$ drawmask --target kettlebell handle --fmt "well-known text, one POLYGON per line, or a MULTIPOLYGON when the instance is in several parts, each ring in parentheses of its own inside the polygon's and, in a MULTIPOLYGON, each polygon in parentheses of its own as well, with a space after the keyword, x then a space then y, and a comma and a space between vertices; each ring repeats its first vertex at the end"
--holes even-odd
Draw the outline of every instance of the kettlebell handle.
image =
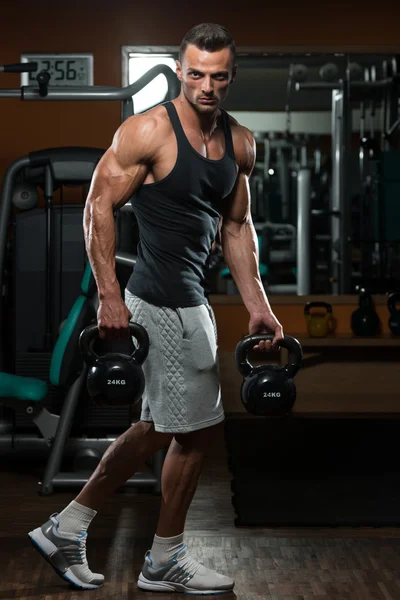
MULTIPOLYGON (((241 374, 246 377, 251 373, 254 368, 247 359, 247 352, 261 341, 266 340, 273 341, 274 336, 269 334, 258 334, 244 337, 236 346, 235 355, 236 363, 241 374)), ((302 347, 299 341, 294 337, 285 335, 283 339, 280 343, 280 346, 286 348, 289 352, 289 356, 288 363, 282 368, 290 378, 294 377, 300 368, 303 357, 302 347)))
MULTIPOLYGON (((92 343, 94 340, 99 338, 99 332, 98 325, 94 324, 85 328, 81 333, 79 339, 79 345, 80 351, 86 363, 90 366, 94 366, 96 361, 100 359, 100 358, 95 352, 92 347, 92 343)), ((139 344, 139 348, 134 348, 131 357, 140 365, 144 362, 147 357, 149 349, 149 337, 145 328, 137 323, 130 323, 129 327, 131 335, 136 338, 139 344)))
POLYGON ((356 290, 359 294, 359 307, 361 308, 365 308, 369 309, 372 308, 372 299, 370 294, 368 290, 364 287, 360 286, 356 286, 356 290))
POLYGON ((400 292, 393 292, 389 294, 387 303, 389 311, 393 312, 397 310, 396 307, 397 303, 400 303, 400 292))
POLYGON ((319 308, 324 308, 328 311, 326 312, 332 314, 332 305, 326 302, 320 301, 316 301, 314 302, 307 302, 305 305, 304 309, 304 313, 307 317, 310 313, 310 309, 312 308, 316 308, 321 307, 319 308))

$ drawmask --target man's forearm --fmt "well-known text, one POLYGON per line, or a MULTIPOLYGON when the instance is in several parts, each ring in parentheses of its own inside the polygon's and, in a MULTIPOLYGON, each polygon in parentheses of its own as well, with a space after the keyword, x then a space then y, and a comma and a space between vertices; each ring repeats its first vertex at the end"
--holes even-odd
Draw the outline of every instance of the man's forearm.
POLYGON ((100 198, 86 201, 84 216, 84 232, 86 249, 97 285, 100 300, 111 294, 120 293, 120 289, 115 270, 115 225, 113 212, 111 204, 102 202, 100 198))
POLYGON ((262 313, 266 310, 271 310, 260 276, 258 264, 258 245, 257 236, 252 222, 246 221, 241 224, 230 222, 222 226, 221 231, 221 245, 225 261, 230 271, 245 305, 250 314, 262 313))

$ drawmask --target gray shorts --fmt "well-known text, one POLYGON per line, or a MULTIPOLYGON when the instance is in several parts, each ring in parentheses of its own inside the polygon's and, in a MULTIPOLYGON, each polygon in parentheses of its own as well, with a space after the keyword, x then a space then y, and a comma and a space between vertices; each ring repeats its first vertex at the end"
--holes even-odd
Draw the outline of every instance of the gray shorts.
POLYGON ((224 413, 221 398, 217 349, 217 332, 214 314, 211 306, 205 304, 193 307, 178 308, 174 309, 152 305, 125 290, 125 302, 132 315, 132 320, 146 328, 150 341, 149 354, 143 365, 145 380, 145 388, 142 400, 141 420, 153 422, 156 431, 174 433, 186 433, 218 424, 224 420, 224 413))

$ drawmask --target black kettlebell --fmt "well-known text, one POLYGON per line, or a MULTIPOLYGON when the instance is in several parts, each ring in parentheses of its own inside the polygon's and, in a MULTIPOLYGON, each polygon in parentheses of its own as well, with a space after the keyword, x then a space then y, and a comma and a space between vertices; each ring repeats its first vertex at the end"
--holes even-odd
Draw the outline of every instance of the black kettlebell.
POLYGON ((296 400, 296 387, 293 379, 300 367, 303 357, 302 347, 298 340, 290 336, 285 336, 280 345, 289 351, 289 360, 285 367, 274 365, 262 365, 254 367, 247 361, 247 352, 262 340, 274 340, 272 335, 261 334, 247 336, 237 344, 235 352, 236 363, 239 371, 244 377, 241 387, 241 397, 243 404, 247 411, 255 415, 274 417, 281 417, 289 414, 296 400))
POLYGON ((139 347, 134 349, 131 355, 118 352, 110 352, 99 356, 93 349, 93 344, 99 337, 98 325, 90 325, 83 330, 79 339, 79 347, 84 360, 89 367, 87 378, 87 387, 89 395, 94 398, 97 404, 114 406, 132 404, 137 402, 141 399, 145 385, 144 375, 141 366, 147 357, 149 349, 149 338, 146 329, 137 323, 130 323, 130 334, 138 340, 139 347))
POLYGON ((379 332, 380 326, 379 318, 373 307, 373 304, 371 296, 365 288, 357 286, 355 290, 359 292, 359 308, 352 313, 351 320, 351 329, 356 336, 370 337, 375 336, 379 332))
POLYGON ((396 304, 400 302, 400 292, 393 292, 389 294, 387 303, 390 314, 388 325, 392 333, 397 336, 400 336, 400 311, 396 309, 396 304))

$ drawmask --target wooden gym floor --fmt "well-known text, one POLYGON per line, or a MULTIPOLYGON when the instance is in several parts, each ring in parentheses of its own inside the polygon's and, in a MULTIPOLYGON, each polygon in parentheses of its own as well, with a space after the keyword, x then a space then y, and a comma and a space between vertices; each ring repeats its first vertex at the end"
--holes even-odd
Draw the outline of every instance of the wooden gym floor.
MULTIPOLYGON (((236 582, 234 593, 221 596, 250 600, 323 600, 372 599, 393 600, 400 599, 400 529, 339 529, 331 528, 289 529, 235 528, 230 487, 230 475, 223 457, 208 459, 187 520, 186 541, 195 557, 209 567, 234 578, 236 582)), ((26 534, 30 529, 43 523, 51 513, 59 511, 75 497, 73 492, 62 492, 49 497, 40 497, 36 492, 42 466, 29 467, 4 462, 0 464, 1 491, 0 502, 0 600, 16 598, 20 600, 101 600, 124 600, 134 598, 177 598, 181 595, 146 593, 137 589, 136 583, 146 551, 151 545, 157 522, 159 498, 139 491, 127 490, 112 496, 90 526, 88 541, 88 560, 92 570, 104 573, 106 578, 104 587, 95 591, 72 591, 66 582, 59 578, 32 547, 26 534)))

